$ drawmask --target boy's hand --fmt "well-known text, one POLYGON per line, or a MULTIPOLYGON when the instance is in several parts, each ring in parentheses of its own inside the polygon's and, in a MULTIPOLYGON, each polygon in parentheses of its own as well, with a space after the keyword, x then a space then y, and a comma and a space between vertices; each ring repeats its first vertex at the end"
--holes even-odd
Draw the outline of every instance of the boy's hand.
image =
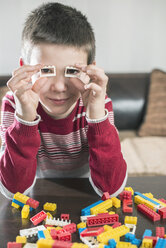
POLYGON ((86 113, 89 119, 99 119, 105 116, 105 102, 106 88, 108 80, 108 78, 104 72, 104 70, 92 64, 90 65, 76 64, 76 67, 82 71, 79 78, 84 84, 84 88, 81 92, 82 97, 84 105, 86 108, 86 113))
POLYGON ((16 105, 16 112, 17 116, 26 121, 34 121, 36 118, 37 114, 36 110, 38 105, 39 99, 38 95, 37 94, 33 89, 34 85, 32 85, 32 81, 31 77, 36 73, 37 73, 42 66, 40 65, 30 66, 32 65, 22 65, 24 66, 20 67, 13 72, 13 76, 12 77, 7 83, 8 88, 13 92, 14 97, 16 105))

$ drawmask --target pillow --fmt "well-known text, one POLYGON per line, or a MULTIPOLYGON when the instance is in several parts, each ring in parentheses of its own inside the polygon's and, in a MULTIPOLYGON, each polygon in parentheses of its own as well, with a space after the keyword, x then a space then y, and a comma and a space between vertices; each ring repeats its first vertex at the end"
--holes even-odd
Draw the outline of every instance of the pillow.
POLYGON ((150 85, 148 99, 147 105, 146 112, 143 123, 140 128, 138 132, 139 137, 140 136, 166 136, 166 73, 160 70, 156 69, 152 71, 150 79, 150 85))

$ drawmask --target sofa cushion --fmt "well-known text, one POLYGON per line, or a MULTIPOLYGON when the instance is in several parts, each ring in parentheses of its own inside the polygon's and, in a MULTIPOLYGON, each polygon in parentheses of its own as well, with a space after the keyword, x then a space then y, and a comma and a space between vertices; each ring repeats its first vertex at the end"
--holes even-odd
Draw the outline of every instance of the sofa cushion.
POLYGON ((140 128, 138 132, 139 136, 166 136, 166 73, 160 70, 156 70, 158 69, 152 71, 151 76, 150 88, 148 97, 148 101, 146 111, 145 117, 143 123, 140 128))

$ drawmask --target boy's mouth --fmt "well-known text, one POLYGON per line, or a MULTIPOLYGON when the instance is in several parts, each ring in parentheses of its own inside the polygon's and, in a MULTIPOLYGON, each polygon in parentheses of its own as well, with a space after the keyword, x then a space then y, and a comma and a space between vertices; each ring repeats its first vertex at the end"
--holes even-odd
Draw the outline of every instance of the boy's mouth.
POLYGON ((55 99, 50 98, 48 99, 54 103, 54 104, 58 105, 62 105, 67 102, 69 98, 60 99, 56 98, 58 99, 53 98, 55 99))

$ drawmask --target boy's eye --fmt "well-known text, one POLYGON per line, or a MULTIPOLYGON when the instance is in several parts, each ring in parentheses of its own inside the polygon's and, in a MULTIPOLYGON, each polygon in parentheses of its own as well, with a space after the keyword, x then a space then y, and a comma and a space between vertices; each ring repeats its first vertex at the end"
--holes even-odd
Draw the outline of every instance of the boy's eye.
POLYGON ((80 73, 80 70, 74 67, 72 67, 68 66, 67 68, 66 66, 65 73, 65 77, 78 77, 80 73))
POLYGON ((40 72, 40 76, 42 77, 47 76, 45 77, 51 76, 49 77, 54 76, 56 76, 56 70, 55 66, 46 66, 42 68, 41 68, 40 72))

